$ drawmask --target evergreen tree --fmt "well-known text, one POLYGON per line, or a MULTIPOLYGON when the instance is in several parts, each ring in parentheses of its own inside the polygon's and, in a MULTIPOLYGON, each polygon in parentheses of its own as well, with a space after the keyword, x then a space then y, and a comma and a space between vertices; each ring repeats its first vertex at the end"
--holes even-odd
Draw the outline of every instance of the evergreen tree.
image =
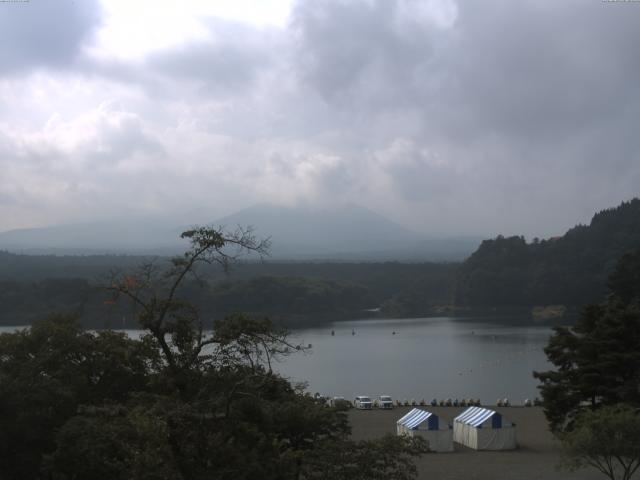
MULTIPOLYGON (((456 288, 456 302, 461 305, 480 306, 525 306, 562 304, 570 306, 584 306, 606 295, 607 277, 612 273, 618 259, 628 251, 640 247, 640 199, 635 198, 614 208, 596 213, 588 226, 579 225, 567 231, 565 235, 527 244, 522 237, 498 237, 492 240, 486 240, 460 267, 456 288)), ((638 260, 630 257, 627 262, 629 266, 620 275, 638 275, 638 260)))
POLYGON ((577 415, 586 407, 594 409, 602 405, 626 404, 640 406, 640 319, 638 274, 629 267, 631 260, 637 261, 639 252, 622 256, 610 281, 612 291, 606 303, 588 306, 574 327, 557 327, 545 350, 550 362, 556 366, 556 370, 533 373, 541 382, 540 389, 546 414, 553 431, 570 430, 577 415))

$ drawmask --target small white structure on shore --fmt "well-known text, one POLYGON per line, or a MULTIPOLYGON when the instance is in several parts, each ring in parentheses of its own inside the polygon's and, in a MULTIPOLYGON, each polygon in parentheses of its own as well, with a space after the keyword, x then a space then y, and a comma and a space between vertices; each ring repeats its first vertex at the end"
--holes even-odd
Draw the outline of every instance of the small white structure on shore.
POLYGON ((499 413, 495 411, 480 407, 469 407, 458 416, 454 418, 453 433, 454 441, 471 448, 478 450, 510 450, 517 448, 515 424, 508 421, 499 413))
POLYGON ((447 423, 440 420, 438 416, 430 412, 420 409, 414 408, 409 412, 397 421, 397 435, 419 436, 425 439, 428 443, 430 450, 434 452, 449 452, 453 451, 453 432, 451 428, 447 423))

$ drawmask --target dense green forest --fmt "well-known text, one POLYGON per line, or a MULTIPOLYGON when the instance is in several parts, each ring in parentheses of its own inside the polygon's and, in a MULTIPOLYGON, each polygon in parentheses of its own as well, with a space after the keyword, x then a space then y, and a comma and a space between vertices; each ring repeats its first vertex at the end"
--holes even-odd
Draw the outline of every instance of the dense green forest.
MULTIPOLYGON (((216 317, 239 311, 269 315, 277 321, 293 326, 343 318, 358 318, 372 315, 371 309, 381 308, 380 314, 392 316, 427 315, 435 305, 450 304, 457 264, 417 263, 413 264, 391 263, 254 263, 236 264, 227 275, 212 268, 203 268, 202 277, 207 279, 205 286, 192 281, 183 286, 183 295, 209 316, 216 317)), ((51 256, 37 257, 2 253, 0 275, 0 325, 28 324, 52 311, 79 313, 84 325, 95 328, 112 327, 135 327, 134 312, 129 305, 113 301, 102 287, 108 285, 111 271, 127 271, 151 259, 140 257, 59 257, 51 256)), ((166 263, 167 259, 155 259, 158 266, 166 263)))
POLYGON ((564 304, 574 306, 580 306, 604 297, 606 290, 606 279, 624 253, 640 246, 640 199, 634 199, 615 208, 604 210, 596 214, 589 225, 578 225, 561 237, 527 243, 523 237, 498 237, 492 240, 487 240, 461 265, 456 283, 455 299, 458 304, 482 307, 491 306, 510 306, 564 304))
MULTIPOLYGON (((527 308, 538 305, 561 305, 579 307, 605 295, 607 278, 619 258, 627 251, 640 247, 640 200, 634 199, 617 207, 596 213, 589 225, 578 225, 561 237, 528 242, 522 237, 499 237, 484 241, 465 263, 398 263, 246 262, 235 264, 227 274, 211 266, 201 269, 206 284, 185 283, 184 296, 212 318, 239 311, 268 315, 277 321, 294 327, 344 318, 363 318, 375 314, 390 317, 424 316, 453 311, 446 309, 527 308)), ((134 256, 30 256, 0 252, 0 325, 28 324, 52 311, 79 313, 85 325, 95 328, 110 327, 135 327, 134 312, 130 307, 112 301, 103 289, 113 272, 129 271, 139 265, 153 262, 161 268, 169 259, 134 256)))

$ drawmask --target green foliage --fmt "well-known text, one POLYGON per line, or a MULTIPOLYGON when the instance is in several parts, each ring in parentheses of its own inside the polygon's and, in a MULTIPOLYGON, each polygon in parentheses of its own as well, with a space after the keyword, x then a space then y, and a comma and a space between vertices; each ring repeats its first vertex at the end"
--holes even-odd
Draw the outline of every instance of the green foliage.
POLYGON ((585 466, 593 466, 611 480, 630 480, 635 472, 640 466, 640 415, 637 409, 624 405, 612 405, 603 407, 593 411, 582 412, 576 421, 575 428, 570 432, 563 434, 561 438, 564 451, 564 465, 570 470, 576 470, 585 466))
POLYGON ((86 280, 57 278, 59 279, 47 279, 36 282, 20 282, 13 280, 0 280, 0 303, 3 307, 0 313, 0 322, 9 323, 13 325, 31 323, 31 320, 45 317, 50 311, 73 313, 80 314, 85 306, 97 293, 86 280))
POLYGON ((30 330, 0 336, 1 367, 0 398, 3 413, 0 434, 0 479, 38 479, 40 474, 58 479, 87 478, 104 479, 247 478, 294 478, 307 460, 321 442, 349 445, 346 416, 297 391, 285 380, 270 372, 265 358, 285 349, 276 341, 280 334, 265 320, 255 321, 237 316, 218 323, 214 350, 200 357, 184 369, 172 369, 152 345, 151 339, 129 340, 113 332, 84 333, 71 318, 57 317, 39 323, 30 330))
MULTIPOLYGON (((640 407, 640 330, 640 308, 636 297, 630 296, 626 292, 637 291, 637 276, 621 276, 615 273, 611 285, 615 287, 605 304, 588 306, 574 327, 557 327, 545 351, 550 362, 555 365, 556 370, 533 373, 541 382, 540 388, 546 415, 554 431, 570 430, 578 414, 586 407, 595 408, 601 405, 611 405, 623 403, 640 407)), ((629 257, 622 257, 616 272, 624 270, 629 257)))
POLYGON ((95 333, 84 331, 73 317, 57 316, 36 324, 30 329, 0 336, 0 480, 132 479, 136 480, 203 479, 215 478, 232 480, 324 478, 322 472, 335 472, 334 478, 414 478, 415 470, 410 459, 424 451, 423 446, 394 437, 375 442, 351 442, 345 412, 325 406, 273 372, 272 362, 301 348, 288 342, 286 332, 264 319, 235 315, 219 321, 207 332, 200 311, 185 298, 184 284, 189 277, 199 281, 198 265, 218 262, 225 268, 237 249, 260 250, 264 245, 245 233, 227 236, 221 232, 198 229, 186 233, 193 247, 163 271, 150 262, 131 274, 114 274, 107 287, 114 297, 125 297, 135 305, 139 323, 148 332, 137 341, 110 331, 95 333))
POLYGON ((312 278, 261 276, 246 281, 222 282, 213 287, 209 296, 212 308, 217 312, 226 313, 237 311, 246 311, 264 314, 349 314, 361 314, 362 310, 376 304, 376 301, 365 287, 358 285, 312 278))
POLYGON ((640 300, 640 249, 626 253, 617 264, 615 270, 609 278, 609 288, 613 294, 617 296, 620 301, 625 304, 638 303, 640 300))
MULTIPOLYGON (((237 266, 226 277, 205 263, 199 267, 208 280, 207 284, 190 277, 180 285, 181 297, 207 316, 220 316, 239 311, 260 315, 268 315, 289 326, 299 326, 343 318, 357 318, 370 314, 364 310, 382 305, 384 314, 392 317, 421 316, 429 313, 433 305, 451 305, 456 264, 417 264, 383 263, 376 264, 246 263, 237 266)), ((93 281, 109 270, 106 258, 112 261, 111 269, 133 271, 133 267, 125 268, 134 258, 159 270, 174 265, 166 259, 142 259, 138 257, 36 257, 3 254, 14 259, 4 271, 0 265, 0 324, 9 325, 28 324, 52 311, 77 314, 84 326, 92 328, 136 328, 135 309, 123 302, 114 303, 93 281), (26 266, 35 281, 17 281, 24 275, 21 266, 26 266), (61 278, 72 274, 87 275, 87 278, 61 278), (57 278, 38 279, 44 272, 57 278), (58 271, 52 272, 55 265, 60 266, 58 271)))
POLYGON ((420 437, 412 438, 387 435, 378 441, 362 441, 358 442, 350 441, 339 443, 328 441, 323 442, 313 453, 309 462, 304 467, 301 478, 306 480, 317 479, 348 480, 386 480, 391 478, 395 480, 408 480, 416 477, 417 470, 411 457, 426 453, 428 449, 426 442, 420 437))
POLYGON ((82 414, 73 417, 63 425, 56 436, 57 449, 46 460, 45 470, 51 472, 56 479, 67 480, 82 478, 97 480, 128 480, 139 479, 168 480, 178 478, 178 473, 171 463, 171 451, 163 440, 167 435, 166 423, 152 413, 138 408, 126 409, 122 407, 96 407, 80 409, 82 414))
MULTIPOLYGON (((589 226, 578 226, 568 231, 564 236, 527 244, 523 237, 501 237, 485 241, 461 266, 456 287, 456 303, 463 305, 480 306, 520 306, 562 304, 576 306, 585 305, 603 296, 606 290, 606 277, 611 274, 618 259, 626 252, 640 247, 640 199, 634 199, 617 207, 597 213, 593 218, 589 226)), ((627 274, 633 271, 630 267, 627 274)))
POLYGON ((74 317, 57 316, 35 324, 28 330, 0 336, 0 456, 0 474, 12 479, 31 479, 36 477, 43 455, 54 450, 54 432, 75 414, 79 405, 107 401, 124 401, 131 391, 144 386, 149 376, 148 366, 157 355, 143 342, 134 342, 123 335, 112 332, 91 333, 83 331, 74 317))

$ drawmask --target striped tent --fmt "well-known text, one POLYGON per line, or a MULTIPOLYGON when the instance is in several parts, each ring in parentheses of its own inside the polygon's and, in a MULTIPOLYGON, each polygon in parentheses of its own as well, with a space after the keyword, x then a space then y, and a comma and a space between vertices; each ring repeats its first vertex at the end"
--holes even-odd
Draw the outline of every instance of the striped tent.
POLYGON ((438 416, 430 412, 415 408, 409 412, 397 421, 397 435, 419 436, 423 437, 428 443, 430 450, 436 452, 448 452, 453 451, 453 439, 451 427, 445 422, 441 422, 438 416))
POLYGON ((498 412, 488 409, 480 407, 470 407, 454 418, 453 433, 453 441, 477 450, 505 450, 517 448, 515 424, 508 421, 498 412))

